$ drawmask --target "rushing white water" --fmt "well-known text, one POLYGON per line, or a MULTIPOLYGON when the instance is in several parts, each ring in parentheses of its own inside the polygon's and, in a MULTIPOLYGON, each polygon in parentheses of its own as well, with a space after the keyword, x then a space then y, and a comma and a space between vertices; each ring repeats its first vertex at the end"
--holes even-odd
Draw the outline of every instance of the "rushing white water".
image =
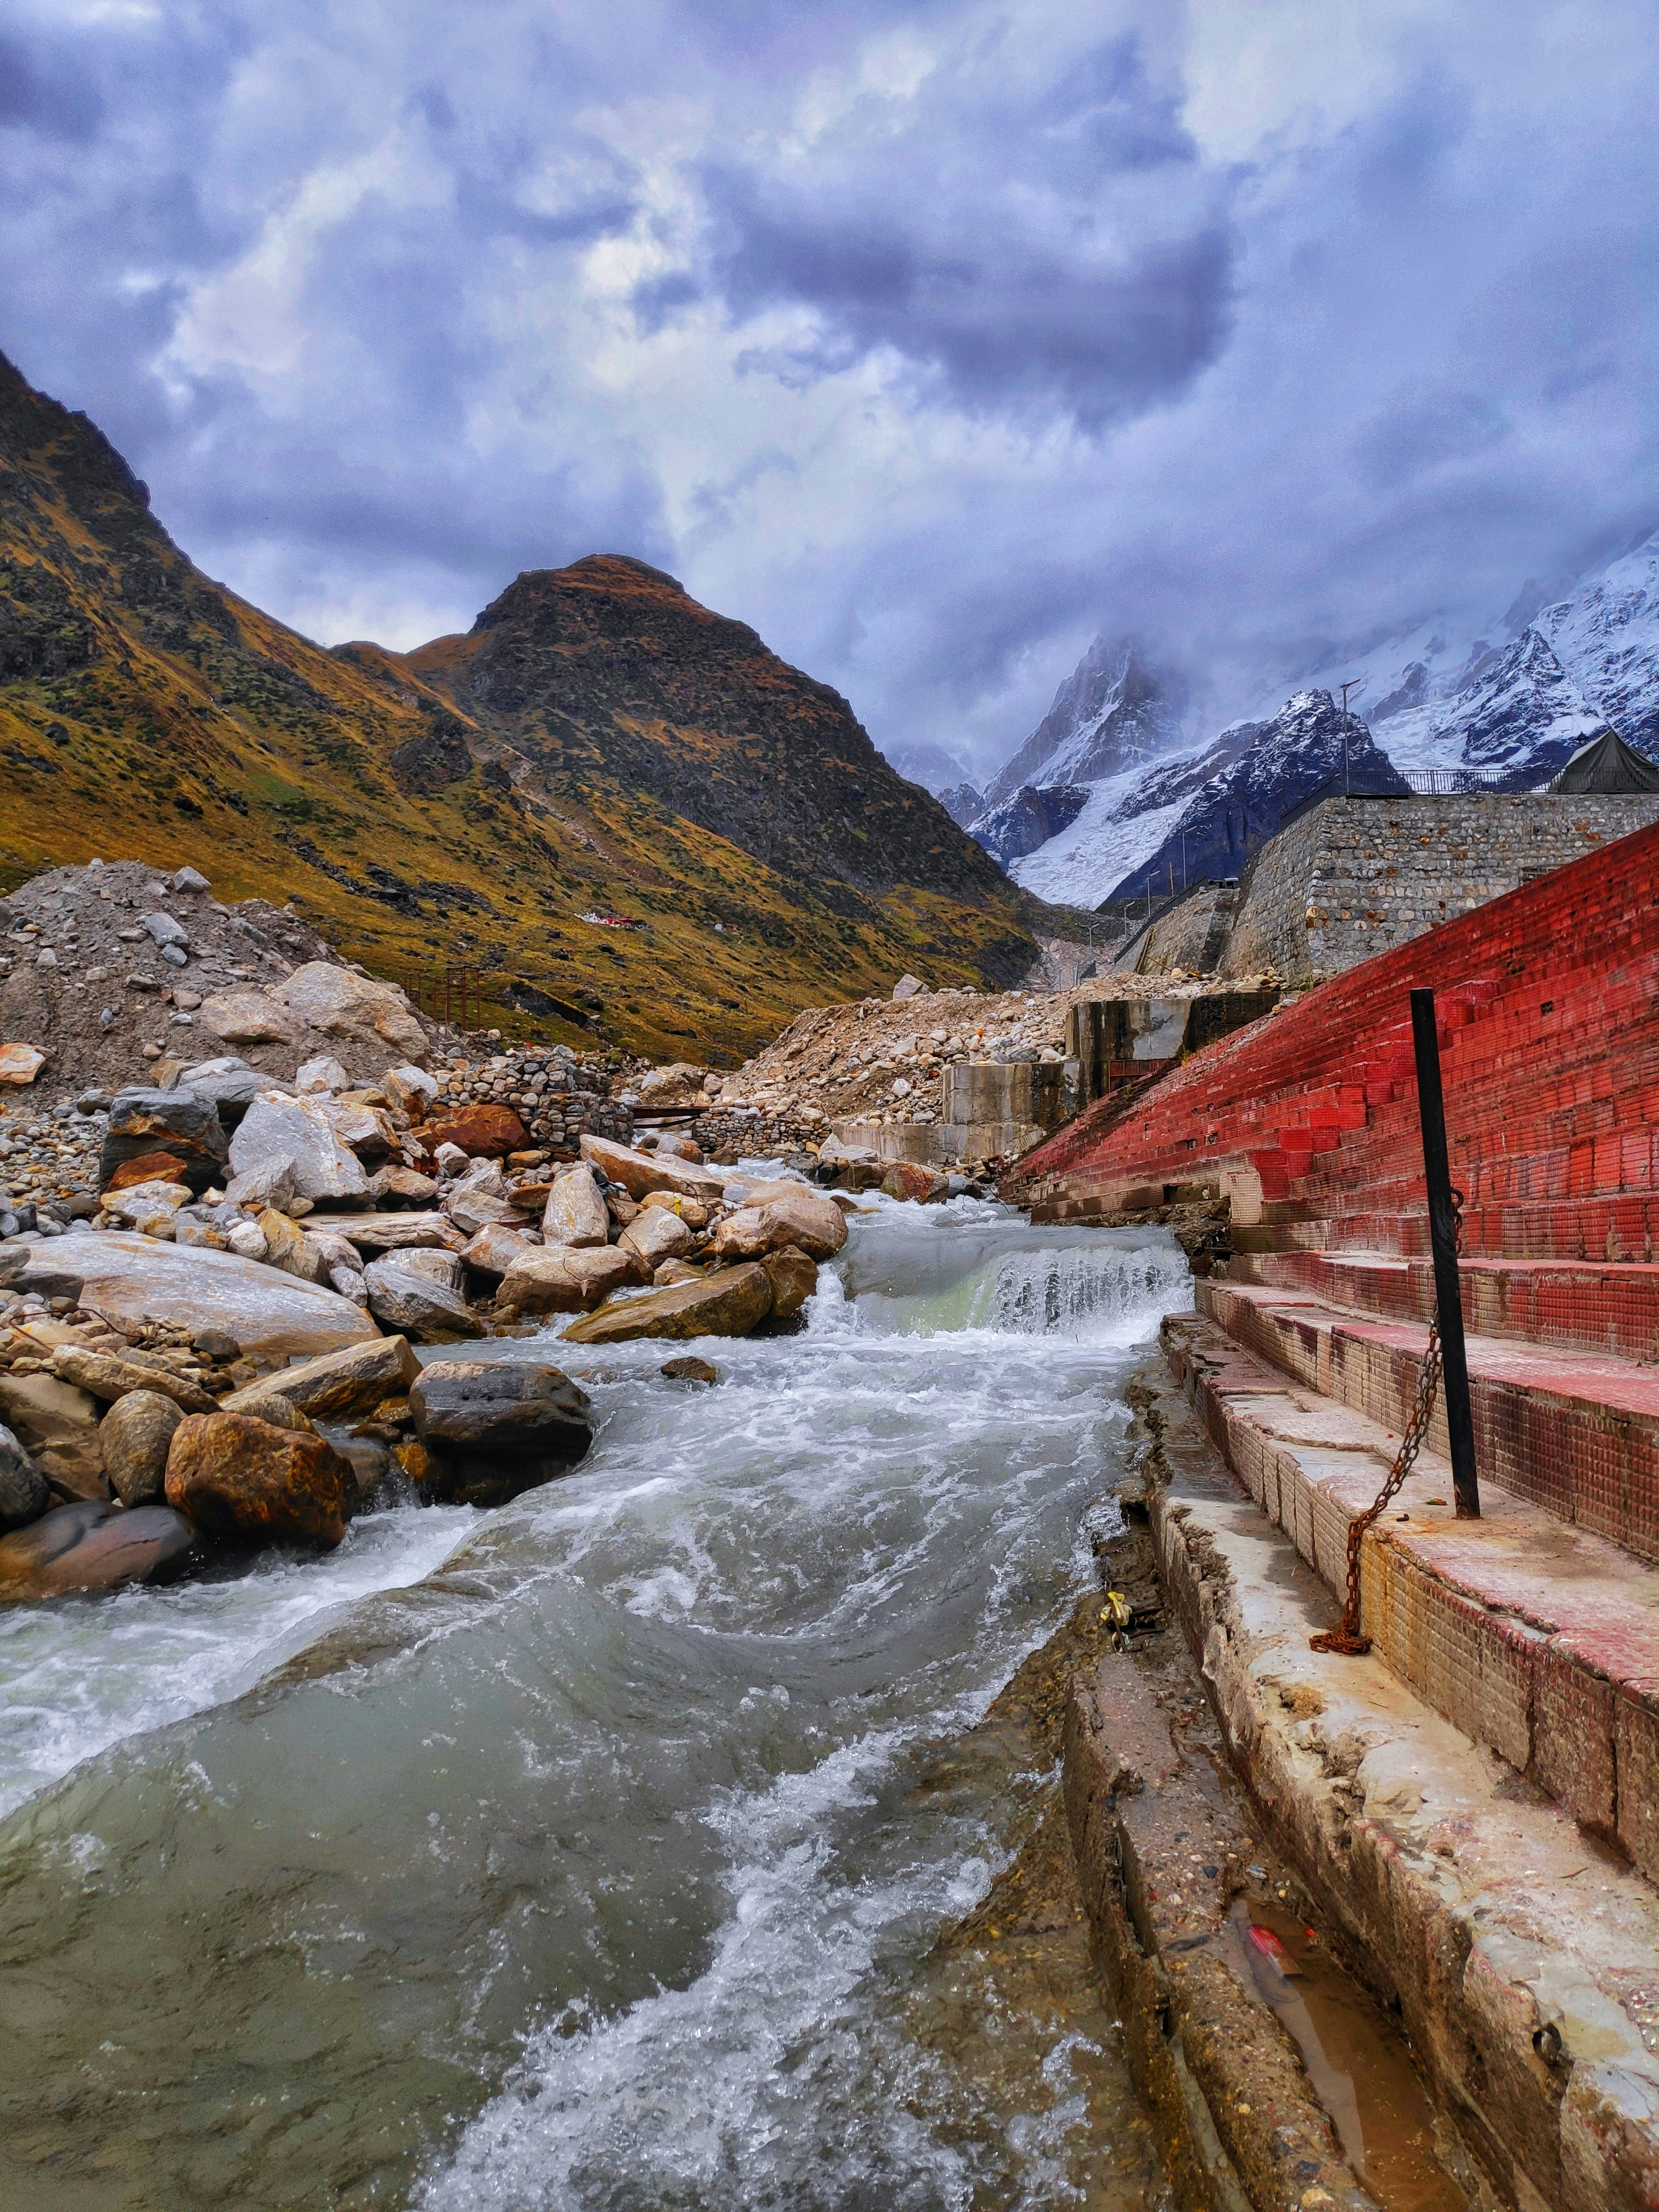
POLYGON ((1084 1516, 1121 1462, 1121 1379, 1164 1312, 1189 1300, 1184 1260, 1162 1232, 1037 1231, 1004 1209, 962 1200, 940 1208, 874 1206, 795 1337, 701 1345, 723 1376, 712 1390, 665 1382, 659 1343, 568 1357, 593 1397, 600 1433, 580 1469, 496 1514, 376 1516, 329 1563, 290 1563, 235 1582, 41 1613, 0 1647, 1 1693, 24 1715, 10 1786, 28 1799, 0 1830, 10 1864, 14 1970, 53 2030, 0 2064, 0 2093, 26 2116, 31 2188, 58 2175, 66 2210, 94 2172, 103 2208, 417 2203, 426 2208, 921 2208, 1057 2203, 1094 2046, 1056 2033, 1029 2085, 1029 2108, 986 2144, 939 2124, 940 2063, 903 2029, 904 1993, 936 1932, 976 1901, 1006 1851, 1008 1809, 997 1789, 923 1778, 1064 1612, 1086 1562, 1084 1516), (53 2075, 80 2081, 72 2124, 50 2100, 53 2075))

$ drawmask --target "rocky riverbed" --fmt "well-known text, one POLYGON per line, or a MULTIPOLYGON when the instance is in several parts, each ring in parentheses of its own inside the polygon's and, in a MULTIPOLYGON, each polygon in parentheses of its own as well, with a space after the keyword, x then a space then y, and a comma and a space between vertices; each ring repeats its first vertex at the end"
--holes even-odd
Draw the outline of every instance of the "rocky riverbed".
MULTIPOLYGON (((1022 1964, 979 1907, 1023 1831, 1030 1753, 984 1720, 1001 1685, 1091 1585, 1094 1506, 1127 1449, 1121 1385, 1162 1312, 1189 1297, 1184 1256, 1161 1231, 1035 1231, 1011 1210, 963 1195, 923 1206, 871 1191, 826 1200, 770 1162, 742 1171, 833 1206, 847 1230, 790 1333, 573 1346, 558 1314, 514 1325, 535 1333, 399 1347, 384 1334, 360 1338, 437 1435, 485 1404, 511 1419, 523 1370, 556 1367, 586 1401, 586 1452, 501 1507, 373 1492, 331 1549, 278 1540, 174 1584, 0 1609, 0 1843, 8 1867, 7 2014, 33 2025, 0 2046, 9 2178, 22 2202, 180 2212, 213 2203, 620 2207, 789 2202, 806 2212, 882 2197, 915 2207, 1096 2201, 1155 2212, 1162 2189, 1109 2019, 1022 1964)), ((327 1355, 226 1391, 315 1388, 327 1355)), ((172 1347, 216 1396, 223 1353, 172 1347)), ((79 1231, 28 1248, 53 1258, 123 1232, 79 1231)), ((332 1434, 341 1399, 319 1391, 314 1426, 332 1434)))

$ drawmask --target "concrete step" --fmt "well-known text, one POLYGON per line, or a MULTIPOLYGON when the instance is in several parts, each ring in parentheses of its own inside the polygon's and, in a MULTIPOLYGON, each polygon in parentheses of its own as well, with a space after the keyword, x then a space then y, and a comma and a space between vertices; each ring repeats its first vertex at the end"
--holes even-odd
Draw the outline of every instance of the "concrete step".
MULTIPOLYGON (((1638 1191, 1563 1200, 1465 1208, 1464 1251, 1471 1256, 1650 1264, 1659 1261, 1659 1198, 1638 1191)), ((1236 1223, 1231 1234, 1235 1250, 1253 1252, 1360 1249, 1421 1257, 1428 1252, 1428 1225, 1420 1194, 1407 1212, 1380 1204, 1366 1193, 1356 1210, 1314 1210, 1300 1201, 1265 1207, 1261 1223, 1236 1223)))
MULTIPOLYGON (((1416 2057, 1480 2172, 1469 2202, 1520 2204, 1541 2212, 1638 2212, 1653 2203, 1659 2176, 1659 1892, 1596 1836, 1608 1813, 1607 1793, 1581 1823, 1487 1747, 1493 1731, 1456 1725, 1399 1669, 1412 1666, 1476 1717, 1502 1710, 1508 1650, 1518 1647, 1534 1663, 1528 1753, 1535 1771, 1558 1735, 1568 1767, 1581 1735, 1600 1753, 1615 1820, 1653 1795, 1644 1693, 1571 1662, 1580 1629, 1552 1620, 1522 1636, 1535 1578, 1523 1519, 1510 1523, 1522 1554, 1510 1566, 1522 1612, 1492 1611, 1464 1587, 1470 1553, 1440 1549, 1419 1504, 1368 1549, 1367 1607, 1398 1661, 1312 1652, 1310 1634, 1331 1624, 1334 1601, 1306 1560, 1310 1525, 1340 1547, 1343 1499, 1370 1477, 1342 1469, 1378 1441, 1351 1425, 1322 1446, 1271 1431, 1349 1413, 1314 1405, 1243 1360, 1209 1325, 1185 1318, 1166 1324, 1166 1347, 1215 1431, 1238 1437, 1242 1459, 1271 1469, 1266 1511, 1215 1462, 1180 1396, 1155 1378, 1148 1389, 1147 1510, 1171 1607, 1200 1662, 1231 1759, 1339 1930, 1346 1952, 1401 2017, 1416 2057), (1613 1732, 1610 1782, 1601 1722, 1587 1729, 1570 1693, 1588 1689, 1593 1716, 1630 1705, 1631 1726, 1613 1732), (1407 1555, 1400 1540, 1413 1530, 1422 1549, 1407 1555)), ((1608 1561, 1623 1601, 1636 1607, 1628 1562, 1608 1561)), ((1441 1528, 1448 1544, 1470 1524, 1441 1528)))
MULTIPOLYGON (((1601 1353, 1563 1352, 1507 1339, 1470 1337, 1468 1361, 1477 1461, 1481 1476, 1645 1559, 1659 1559, 1659 1371, 1601 1353)), ((1421 1323, 1363 1319, 1329 1306, 1310 1292, 1209 1279, 1194 1285, 1199 1309, 1258 1358, 1300 1385, 1362 1413, 1398 1437, 1415 1398, 1427 1334, 1421 1323)), ((1429 1431, 1431 1448, 1443 1455, 1448 1449, 1442 1399, 1429 1431)))
MULTIPOLYGON (((1659 1265, 1478 1257, 1463 1259, 1459 1272, 1466 1329, 1474 1335, 1516 1339, 1567 1352, 1605 1352, 1623 1360, 1659 1362, 1659 1265)), ((1372 1249, 1328 1249, 1282 1253, 1237 1252, 1224 1272, 1227 1281, 1302 1290, 1342 1310, 1426 1324, 1436 1309, 1433 1273, 1431 1261, 1372 1249)))
MULTIPOLYGON (((1430 1448, 1362 1548, 1362 1626, 1380 1660, 1440 1713, 1548 1794, 1592 1835, 1615 1842, 1650 1881, 1659 1875, 1659 1571, 1509 1489, 1483 1470, 1480 1521, 1453 1517, 1449 1461, 1430 1448)), ((1206 1317, 1175 1316, 1164 1325, 1164 1352, 1218 1450, 1255 1501, 1340 1601, 1345 1589, 1348 1527, 1374 1501, 1397 1452, 1400 1433, 1343 1401, 1288 1381, 1206 1317)))

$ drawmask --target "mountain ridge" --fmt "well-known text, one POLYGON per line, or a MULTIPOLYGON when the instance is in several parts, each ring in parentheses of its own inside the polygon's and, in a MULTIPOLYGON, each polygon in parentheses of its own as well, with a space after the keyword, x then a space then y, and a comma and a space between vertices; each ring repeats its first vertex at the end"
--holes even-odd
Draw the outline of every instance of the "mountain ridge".
MULTIPOLYGON (((771 656, 754 632, 696 605, 671 579, 625 556, 594 556, 623 606, 613 623, 623 658, 640 578, 672 605, 678 635, 740 640, 747 706, 720 710, 751 725, 702 745, 713 710, 680 724, 574 696, 568 679, 510 701, 508 641, 525 663, 557 659, 525 629, 522 601, 571 589, 517 580, 493 601, 470 653, 445 640, 405 655, 363 640, 330 650, 304 638, 198 570, 150 512, 148 489, 94 423, 39 392, 0 356, 0 873, 9 881, 94 854, 204 868, 221 897, 291 898, 345 956, 404 981, 449 960, 479 967, 490 978, 490 1020, 512 1028, 515 1005, 541 1004, 544 1028, 600 1017, 611 1038, 655 1054, 744 1056, 807 1004, 885 991, 908 968, 939 982, 1006 983, 1031 963, 1035 909, 927 794, 888 768, 839 696, 771 656), (857 820, 805 872, 797 799, 774 788, 781 760, 805 784, 818 757, 836 791, 861 784, 857 820), (672 787, 722 750, 724 813, 699 799, 697 820, 675 808, 672 787), (674 767, 629 782, 629 764, 654 757, 674 767), (554 760, 524 758, 527 732, 554 760)), ((682 681, 659 654, 633 707, 664 706, 682 681)))

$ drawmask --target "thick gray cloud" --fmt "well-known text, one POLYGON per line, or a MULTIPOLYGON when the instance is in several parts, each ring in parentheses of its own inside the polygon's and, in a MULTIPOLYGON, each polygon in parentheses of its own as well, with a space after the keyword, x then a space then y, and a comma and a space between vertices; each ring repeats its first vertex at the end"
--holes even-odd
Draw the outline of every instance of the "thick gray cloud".
POLYGON ((1549 583, 1655 515, 1654 49, 1649 11, 1629 0, 1479 0, 1453 11, 1419 0, 1333 9, 1325 0, 1071 0, 617 1, 602 11, 550 0, 408 0, 397 10, 329 0, 11 0, 0 35, 0 343, 40 386, 94 413, 151 484, 158 512, 206 568, 317 635, 416 639, 466 623, 516 569, 619 549, 656 561, 850 696, 880 741, 941 744, 991 763, 1024 738, 1094 629, 1116 625, 1188 661, 1219 712, 1264 672, 1439 608, 1485 608, 1549 583))

